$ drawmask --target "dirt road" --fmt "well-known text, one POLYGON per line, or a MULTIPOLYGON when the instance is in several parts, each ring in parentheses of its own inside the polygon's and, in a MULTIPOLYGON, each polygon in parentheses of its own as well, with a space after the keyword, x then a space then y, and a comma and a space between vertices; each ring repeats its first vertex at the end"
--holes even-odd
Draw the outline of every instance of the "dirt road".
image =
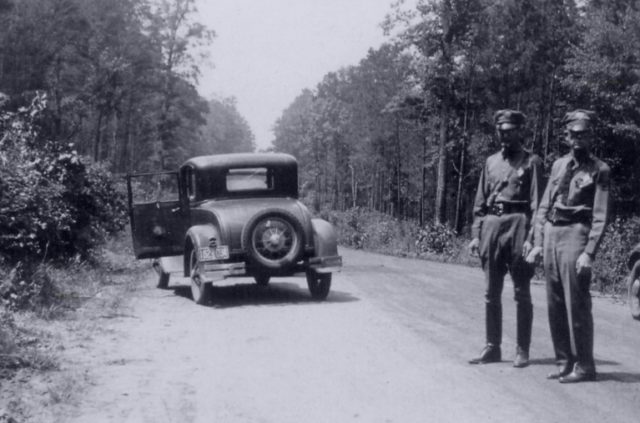
POLYGON ((333 288, 326 303, 311 303, 303 278, 276 278, 264 289, 243 278, 215 290, 215 300, 208 306, 195 306, 184 289, 162 291, 155 288, 154 273, 134 295, 129 312, 114 319, 106 319, 103 333, 77 345, 69 345, 64 355, 73 365, 86 370, 90 386, 66 420, 73 422, 403 422, 636 422, 640 413, 640 324, 630 318, 625 307, 608 298, 594 298, 598 382, 566 386, 544 378, 554 367, 545 311, 544 288, 540 282, 533 286, 535 309, 532 365, 522 370, 511 367, 515 330, 511 284, 507 283, 503 298, 505 305, 504 363, 481 366, 469 366, 466 360, 478 353, 483 343, 482 275, 479 269, 381 256, 343 249, 345 269, 334 277, 333 288))

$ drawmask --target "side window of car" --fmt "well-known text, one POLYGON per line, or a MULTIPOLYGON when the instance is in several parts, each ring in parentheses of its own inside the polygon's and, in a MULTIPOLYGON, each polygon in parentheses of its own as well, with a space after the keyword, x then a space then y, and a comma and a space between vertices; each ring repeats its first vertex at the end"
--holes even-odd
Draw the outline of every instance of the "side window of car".
POLYGON ((179 197, 178 182, 177 174, 172 172, 170 173, 142 174, 132 175, 131 179, 132 199, 134 204, 152 203, 159 202, 171 202, 178 201, 179 197))
POLYGON ((188 199, 192 201, 195 200, 196 196, 196 177, 195 173, 192 168, 190 168, 190 167, 186 169, 186 186, 188 199))

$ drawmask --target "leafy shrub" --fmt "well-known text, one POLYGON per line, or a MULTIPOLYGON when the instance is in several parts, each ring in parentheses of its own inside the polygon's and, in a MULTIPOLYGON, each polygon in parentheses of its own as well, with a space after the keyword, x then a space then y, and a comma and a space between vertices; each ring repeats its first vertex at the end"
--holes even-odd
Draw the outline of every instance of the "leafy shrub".
POLYGON ((405 255, 413 250, 410 233, 415 232, 415 226, 412 222, 400 221, 381 213, 357 207, 343 212, 327 211, 321 212, 321 217, 329 221, 336 227, 340 244, 358 249, 365 249, 378 252, 395 253, 405 255))
POLYGON ((58 295, 56 286, 50 274, 49 266, 42 264, 27 266, 20 262, 12 268, 0 282, 0 304, 9 310, 28 309, 42 309, 50 306, 56 302, 58 295))
POLYGON ((439 254, 447 256, 452 256, 455 252, 457 234, 454 230, 443 224, 431 221, 427 223, 424 227, 420 229, 417 235, 416 244, 418 252, 423 253, 428 253, 439 254))
POLYGON ((73 149, 73 145, 40 138, 37 125, 46 108, 46 96, 37 96, 29 107, 20 109, 16 112, 0 111, 0 254, 14 263, 24 260, 63 259, 78 255, 89 258, 92 248, 103 240, 105 235, 120 230, 126 222, 124 190, 115 183, 111 174, 103 166, 90 164, 73 149))
POLYGON ((626 289, 625 280, 628 270, 627 265, 627 260, 632 249, 640 240, 640 217, 627 218, 629 219, 617 218, 609 224, 601 243, 594 265, 594 282, 598 290, 604 292, 617 294, 621 293, 626 289))

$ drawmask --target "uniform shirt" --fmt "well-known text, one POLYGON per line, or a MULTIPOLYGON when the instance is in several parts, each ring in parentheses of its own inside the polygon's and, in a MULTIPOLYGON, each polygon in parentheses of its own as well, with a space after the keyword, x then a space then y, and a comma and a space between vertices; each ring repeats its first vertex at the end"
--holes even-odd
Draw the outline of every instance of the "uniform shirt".
POLYGON ((591 154, 584 163, 578 163, 570 153, 558 159, 553 164, 551 174, 540 204, 536 219, 535 230, 535 245, 541 247, 543 243, 544 226, 553 208, 562 209, 564 216, 587 214, 591 226, 585 251, 589 255, 594 256, 601 240, 607 220, 609 209, 609 198, 610 170, 609 166, 591 154), (565 172, 574 171, 568 187, 568 192, 561 192, 560 188, 565 172))
MULTIPOLYGON (((534 216, 538 207, 542 185, 542 161, 538 156, 525 150, 523 150, 513 158, 507 158, 501 151, 487 158, 481 173, 473 209, 474 221, 472 227, 472 238, 479 238, 480 230, 484 216, 488 213, 490 206, 497 203, 516 204, 530 208, 530 216, 534 216)), ((532 231, 528 236, 529 242, 533 236, 532 231)))

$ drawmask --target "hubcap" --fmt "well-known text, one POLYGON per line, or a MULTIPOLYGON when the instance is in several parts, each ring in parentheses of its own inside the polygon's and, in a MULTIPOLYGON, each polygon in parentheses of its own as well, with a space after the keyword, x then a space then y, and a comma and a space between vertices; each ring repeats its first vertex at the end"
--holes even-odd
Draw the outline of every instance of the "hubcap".
POLYGON ((283 258, 291 252, 296 241, 293 227, 287 222, 281 219, 276 218, 272 218, 259 223, 256 227, 254 234, 253 240, 256 251, 265 258, 271 260, 278 260, 283 258))

